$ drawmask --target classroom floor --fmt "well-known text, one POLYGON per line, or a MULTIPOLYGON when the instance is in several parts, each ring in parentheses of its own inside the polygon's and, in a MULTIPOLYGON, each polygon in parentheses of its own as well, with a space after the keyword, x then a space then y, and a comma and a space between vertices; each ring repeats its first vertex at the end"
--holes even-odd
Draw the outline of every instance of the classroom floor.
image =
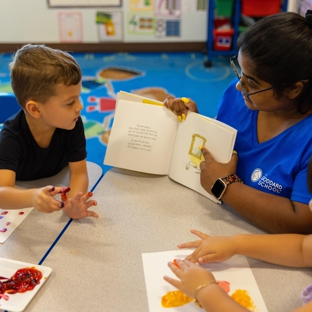
MULTIPOLYGON (((163 101, 169 95, 192 98, 197 104, 201 114, 211 117, 215 117, 217 104, 225 88, 235 76, 230 65, 229 58, 220 56, 212 59, 213 66, 209 68, 204 67, 205 57, 203 53, 112 53, 73 53, 83 72, 83 88, 81 96, 84 108, 81 114, 84 124, 87 141, 87 147, 88 153, 87 160, 99 164, 105 172, 109 167, 103 165, 103 161, 114 115, 116 93, 121 90, 128 92, 132 92, 163 101)), ((11 54, 0 54, 0 92, 11 92, 9 70, 8 66, 12 58, 11 54)))

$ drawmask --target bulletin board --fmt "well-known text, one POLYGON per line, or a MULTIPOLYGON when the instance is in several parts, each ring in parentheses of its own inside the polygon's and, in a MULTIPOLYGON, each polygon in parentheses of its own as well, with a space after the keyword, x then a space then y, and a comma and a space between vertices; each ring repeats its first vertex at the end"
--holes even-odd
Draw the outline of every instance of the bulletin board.
POLYGON ((10 44, 19 43, 43 43, 47 44, 58 43, 84 44, 103 43, 150 43, 207 42, 207 8, 208 0, 29 0, 25 1, 15 0, 1 2, 2 15, 0 21, 0 28, 7 30, 0 32, 0 43, 10 44), (15 9, 18 2, 19 10, 15 9))
POLYGON ((123 0, 48 0, 48 6, 51 7, 92 7, 97 6, 106 7, 121 6, 121 1, 123 0))

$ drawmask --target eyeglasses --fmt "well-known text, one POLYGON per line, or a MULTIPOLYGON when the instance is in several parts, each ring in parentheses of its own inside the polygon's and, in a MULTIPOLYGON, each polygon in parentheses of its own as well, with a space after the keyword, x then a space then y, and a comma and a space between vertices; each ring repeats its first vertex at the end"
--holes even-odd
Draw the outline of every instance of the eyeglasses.
POLYGON ((241 81, 242 75, 241 76, 240 72, 235 64, 235 59, 237 62, 237 55, 230 58, 230 62, 233 69, 236 74, 236 75, 239 80, 240 84, 242 88, 242 90, 245 96, 250 100, 250 96, 256 94, 270 90, 276 88, 276 86, 273 86, 265 89, 250 93, 248 93, 243 84, 241 81))

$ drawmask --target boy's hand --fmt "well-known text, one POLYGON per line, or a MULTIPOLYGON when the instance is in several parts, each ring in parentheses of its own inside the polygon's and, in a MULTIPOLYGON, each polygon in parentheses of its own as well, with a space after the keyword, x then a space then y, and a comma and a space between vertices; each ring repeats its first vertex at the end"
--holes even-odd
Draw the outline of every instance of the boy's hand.
POLYGON ((180 268, 179 268, 171 262, 167 263, 172 272, 176 275, 179 280, 166 276, 164 276, 164 280, 165 280, 170 284, 181 291, 188 296, 193 298, 196 290, 199 286, 204 284, 209 283, 214 280, 214 278, 211 272, 187 260, 178 260, 178 264, 180 268))
POLYGON ((201 240, 179 244, 177 248, 197 248, 192 254, 186 257, 185 259, 195 263, 197 262, 201 264, 211 262, 222 262, 232 257, 235 253, 235 244, 231 237, 221 236, 211 237, 199 231, 195 230, 191 230, 191 234, 192 233, 198 236, 201 240))
POLYGON ((179 123, 180 122, 186 119, 187 111, 198 113, 198 110, 195 102, 190 99, 184 98, 174 98, 170 95, 164 102, 164 106, 168 109, 172 111, 174 114, 178 116, 179 123))
POLYGON ((38 211, 46 213, 51 213, 59 210, 64 207, 64 203, 60 202, 53 197, 60 193, 63 188, 59 187, 49 186, 47 186, 42 188, 36 189, 34 194, 33 201, 33 207, 37 209, 38 211))
POLYGON ((89 211, 88 209, 93 206, 97 206, 97 202, 93 200, 88 201, 91 196, 93 195, 92 192, 87 192, 89 193, 84 194, 80 192, 73 197, 67 200, 63 209, 66 214, 71 218, 75 220, 87 217, 94 217, 98 219, 99 215, 93 211, 89 211))

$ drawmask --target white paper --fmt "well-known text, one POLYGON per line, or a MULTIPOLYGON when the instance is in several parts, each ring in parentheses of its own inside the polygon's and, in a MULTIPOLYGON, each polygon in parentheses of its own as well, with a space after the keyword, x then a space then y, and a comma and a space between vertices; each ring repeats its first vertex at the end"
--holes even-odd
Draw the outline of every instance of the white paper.
MULTIPOLYGON (((174 308, 164 308, 161 304, 162 298, 167 292, 177 290, 163 279, 164 275, 170 276, 177 279, 168 266, 168 262, 177 259, 183 259, 195 250, 173 250, 175 251, 170 251, 151 253, 143 253, 142 256, 146 287, 149 307, 149 312, 200 312, 204 311, 192 302, 180 307, 174 308)), ((266 312, 268 311, 250 267, 245 256, 237 255, 226 261, 221 263, 214 263, 203 265, 206 269, 211 271, 217 281, 226 281, 230 283, 230 290, 229 295, 233 294, 238 289, 247 291, 253 302, 258 312, 266 312)))
POLYGON ((28 215, 32 210, 34 208, 23 208, 25 209, 8 210, 0 209, 0 243, 2 243, 6 241, 6 240, 20 224, 28 215))

